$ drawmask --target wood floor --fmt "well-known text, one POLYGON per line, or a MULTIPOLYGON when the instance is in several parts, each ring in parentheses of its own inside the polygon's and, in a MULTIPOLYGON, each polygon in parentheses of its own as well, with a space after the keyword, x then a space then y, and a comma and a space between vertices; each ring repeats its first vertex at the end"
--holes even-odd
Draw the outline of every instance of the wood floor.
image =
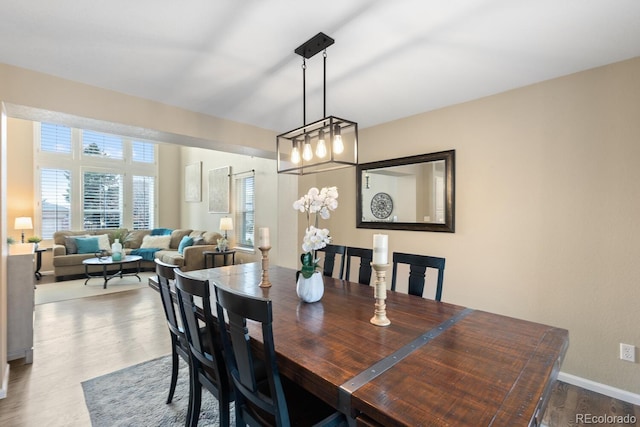
POLYGON ((80 382, 129 366, 170 353, 170 342, 158 294, 149 287, 137 290, 39 305, 35 308, 34 364, 25 366, 22 360, 11 361, 8 396, 0 401, 0 426, 15 427, 91 426, 80 382))
POLYGON ((640 426, 640 406, 635 405, 561 382, 557 382, 545 414, 543 424, 551 427, 560 426, 591 426, 595 425, 618 426, 640 426), (628 420, 636 420, 633 422, 611 422, 603 419, 604 423, 587 422, 587 415, 599 417, 604 416, 618 417, 628 415, 628 420))
MULTIPOLYGON (((34 364, 24 365, 23 360, 11 361, 8 397, 0 401, 0 426, 23 427, 90 426, 81 385, 82 381, 169 353, 170 343, 158 294, 149 288, 40 305, 35 309, 34 364)), ((590 413, 596 415, 622 415, 629 413, 640 419, 640 407, 635 406, 562 383, 558 383, 550 402, 545 419, 546 424, 553 427, 591 425, 575 422, 576 414, 590 413)))

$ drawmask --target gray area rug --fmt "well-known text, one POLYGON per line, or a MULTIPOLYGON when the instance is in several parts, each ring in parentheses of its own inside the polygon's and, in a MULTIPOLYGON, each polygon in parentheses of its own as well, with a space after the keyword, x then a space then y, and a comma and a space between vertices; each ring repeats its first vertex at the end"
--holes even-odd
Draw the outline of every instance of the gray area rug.
MULTIPOLYGON (((93 427, 154 426, 184 426, 186 417, 188 402, 188 366, 181 358, 177 387, 171 404, 166 404, 171 376, 171 356, 162 357, 82 382, 86 405, 89 411, 93 427)), ((218 402, 209 392, 203 389, 202 394, 202 406, 198 426, 218 426, 218 402)), ((235 424, 233 406, 231 406, 231 425, 235 424)))

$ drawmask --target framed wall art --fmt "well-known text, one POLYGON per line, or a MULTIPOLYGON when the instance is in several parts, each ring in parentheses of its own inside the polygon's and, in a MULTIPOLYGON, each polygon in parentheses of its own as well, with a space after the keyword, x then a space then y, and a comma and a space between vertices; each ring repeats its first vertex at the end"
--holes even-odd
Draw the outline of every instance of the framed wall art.
POLYGON ((230 183, 230 166, 218 168, 209 170, 208 175, 208 202, 209 204, 208 209, 209 213, 229 213, 230 183))

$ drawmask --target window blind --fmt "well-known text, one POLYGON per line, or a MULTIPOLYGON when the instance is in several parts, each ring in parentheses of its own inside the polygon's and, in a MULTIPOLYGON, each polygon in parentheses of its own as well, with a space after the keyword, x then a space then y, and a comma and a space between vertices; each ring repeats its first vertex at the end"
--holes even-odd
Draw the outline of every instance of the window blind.
POLYGON ((40 145, 40 149, 45 152, 58 153, 71 153, 72 142, 71 132, 71 128, 65 126, 46 123, 42 123, 41 126, 40 145))
POLYGON ((155 163, 155 148, 154 144, 146 142, 140 141, 132 141, 132 158, 134 162, 151 163, 155 163))
POLYGON ((155 221, 154 220, 154 190, 155 178, 151 176, 133 176, 133 229, 150 229, 154 228, 155 221))
POLYGON ((41 214, 41 237, 44 239, 52 238, 55 231, 70 228, 71 220, 71 212, 70 208, 71 196, 70 170, 42 168, 40 172, 40 192, 41 214))
POLYGON ((83 177, 83 217, 84 229, 109 228, 118 228, 122 226, 123 199, 123 191, 122 184, 124 175, 98 172, 84 172, 83 177))
POLYGON ((255 243, 254 236, 255 196, 254 191, 255 178, 254 175, 236 178, 237 199, 236 202, 236 237, 237 245, 242 247, 253 248, 255 243))
POLYGON ((82 138, 83 154, 90 156, 107 157, 111 159, 123 159, 123 142, 122 137, 114 135, 107 134, 86 130, 82 130, 82 138))

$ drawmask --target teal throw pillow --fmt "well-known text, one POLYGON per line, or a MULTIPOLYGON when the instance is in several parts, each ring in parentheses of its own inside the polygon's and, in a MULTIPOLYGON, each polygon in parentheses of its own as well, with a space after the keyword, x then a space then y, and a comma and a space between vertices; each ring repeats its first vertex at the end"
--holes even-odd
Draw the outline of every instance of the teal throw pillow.
POLYGON ((92 254, 99 251, 100 249, 99 245, 99 241, 97 237, 75 237, 76 242, 77 252, 79 254, 92 254))
POLYGON ((172 229, 164 228, 156 228, 151 230, 151 235, 154 236, 171 235, 171 234, 173 230, 172 229))
POLYGON ((194 242, 193 238, 188 236, 184 236, 179 244, 178 248, 178 252, 179 254, 183 254, 184 248, 191 246, 195 243, 194 242))

